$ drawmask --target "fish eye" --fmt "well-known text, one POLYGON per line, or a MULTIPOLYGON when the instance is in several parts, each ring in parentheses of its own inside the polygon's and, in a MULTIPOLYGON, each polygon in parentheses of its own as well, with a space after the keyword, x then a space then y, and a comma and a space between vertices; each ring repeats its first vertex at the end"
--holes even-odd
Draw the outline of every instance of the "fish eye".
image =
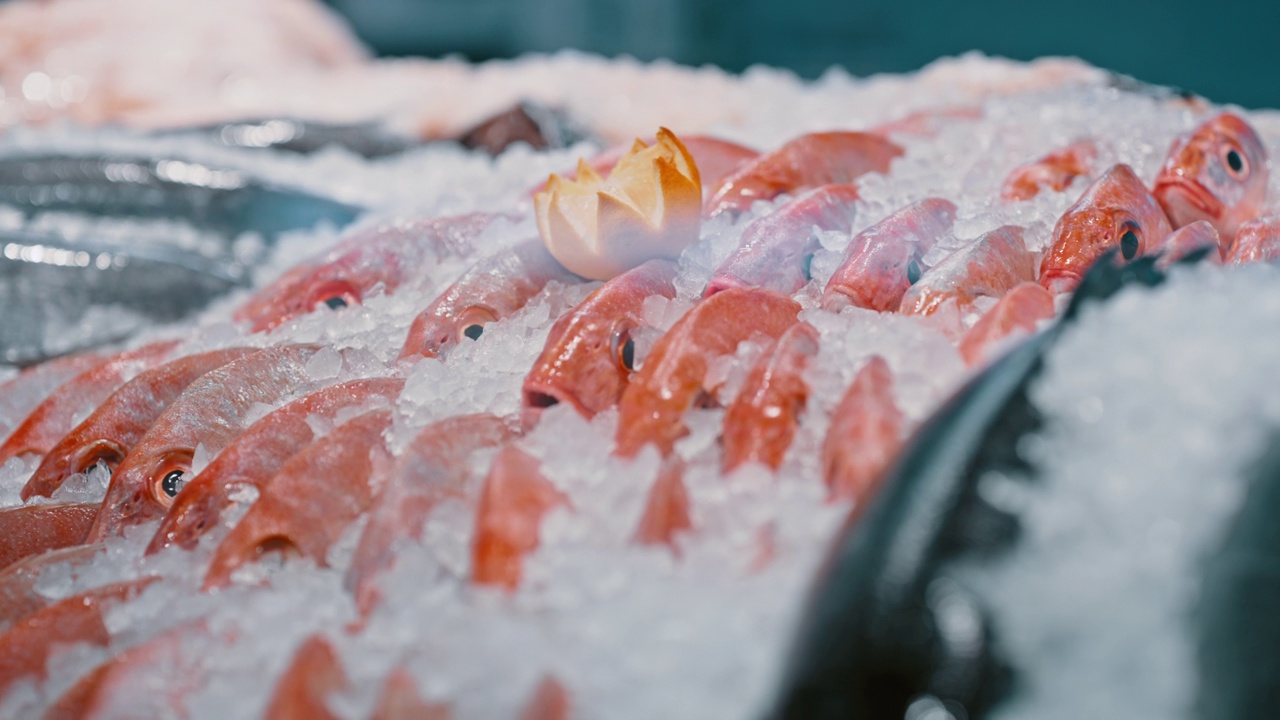
POLYGON ((1126 261, 1131 260, 1137 255, 1140 244, 1137 232, 1138 228, 1136 224, 1132 222, 1126 222, 1122 227, 1122 234, 1120 240, 1120 247, 1122 255, 1126 261))
POLYGON ((613 339, 613 352, 615 360, 619 367, 629 372, 635 370, 634 359, 635 361, 635 343, 628 330, 623 330, 615 335, 613 339))
POLYGON ((915 258, 912 258, 907 266, 906 273, 909 284, 914 285, 920 278, 922 274, 922 270, 919 264, 915 258))
POLYGON ((1244 174, 1245 166, 1243 157, 1236 149, 1232 148, 1225 153, 1225 161, 1228 167, 1233 174, 1240 175, 1244 174))
POLYGON ((486 308, 477 306, 468 308, 458 316, 457 337, 459 341, 463 339, 478 340, 485 333, 485 325, 498 319, 496 313, 486 308))
POLYGON ((306 308, 316 308, 322 305, 332 310, 340 310, 351 306, 360 304, 361 300, 358 291, 347 282, 340 280, 330 280, 317 287, 310 294, 306 308))
POLYGON ((334 310, 342 309, 348 307, 348 303, 345 298, 338 296, 334 296, 325 299, 323 301, 325 305, 334 310))
POLYGON ((464 336, 473 340, 477 340, 483 335, 484 325, 477 323, 473 323, 463 328, 462 333, 464 336))
POLYGON ((171 498, 176 497, 185 484, 185 472, 180 469, 174 469, 165 474, 161 480, 159 486, 164 496, 171 498))

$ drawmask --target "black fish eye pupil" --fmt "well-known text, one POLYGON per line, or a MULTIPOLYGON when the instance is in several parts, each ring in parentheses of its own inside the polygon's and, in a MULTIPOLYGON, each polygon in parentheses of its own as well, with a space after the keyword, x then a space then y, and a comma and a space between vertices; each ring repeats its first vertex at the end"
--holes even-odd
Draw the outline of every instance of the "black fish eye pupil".
POLYGON ((907 267, 907 277, 909 284, 914 285, 920 278, 922 274, 922 270, 918 262, 913 258, 909 263, 907 267))
POLYGON ((620 360, 623 366, 628 370, 634 370, 634 361, 635 345, 634 340, 629 337, 627 337, 621 346, 620 351, 620 360))
POLYGON ((482 324, 472 324, 465 327, 463 331, 464 335, 472 340, 478 340, 482 335, 484 331, 484 328, 482 324))
POLYGON ((182 488, 184 484, 183 480, 184 472, 180 470, 174 470, 166 474, 161 483, 162 490, 170 497, 175 497, 182 488))
POLYGON ((349 303, 342 297, 338 296, 333 296, 324 300, 324 304, 331 309, 336 310, 348 307, 349 303))
POLYGON ((1121 251, 1125 260, 1132 260, 1137 254, 1139 247, 1139 241, 1136 234, 1133 230, 1127 230, 1121 238, 1121 251))
POLYGON ((1243 168, 1243 161, 1238 152, 1233 149, 1226 154, 1227 164, 1233 172, 1240 172, 1243 168))

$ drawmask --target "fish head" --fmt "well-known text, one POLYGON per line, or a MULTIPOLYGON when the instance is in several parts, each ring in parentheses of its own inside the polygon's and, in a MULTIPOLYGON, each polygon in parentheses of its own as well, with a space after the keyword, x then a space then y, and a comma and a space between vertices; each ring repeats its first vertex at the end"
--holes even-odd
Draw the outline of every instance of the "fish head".
POLYGON ((523 408, 526 418, 535 419, 543 409, 564 402, 569 404, 580 414, 588 418, 603 410, 616 405, 635 367, 635 344, 632 333, 638 325, 635 319, 627 316, 611 318, 592 308, 562 316, 554 325, 542 353, 526 378, 523 387, 523 408))
POLYGON ((1142 183, 1127 165, 1116 165, 1094 183, 1076 203, 1064 213, 1054 228, 1052 241, 1042 260, 1040 268, 1040 285, 1055 293, 1068 292, 1075 289, 1090 266, 1110 248, 1119 248, 1119 258, 1128 261, 1157 250, 1171 231, 1167 218, 1142 183))
POLYGON ((252 332, 261 332, 273 329, 293 318, 308 314, 321 307, 337 310, 362 303, 363 294, 358 283, 334 266, 327 265, 318 267, 310 266, 297 268, 254 295, 235 314, 235 320, 249 322, 252 332))
POLYGON ((1177 228, 1198 220, 1207 220, 1225 237, 1233 237, 1240 223, 1258 215, 1264 201, 1268 180, 1267 153, 1258 135, 1246 121, 1233 113, 1223 113, 1206 122, 1191 133, 1176 139, 1155 182, 1154 195, 1177 228))
POLYGON ((112 474, 127 455, 124 447, 114 440, 100 437, 85 440, 70 436, 60 442, 46 454, 22 491, 23 498, 27 499, 34 495, 50 496, 69 476, 87 472, 101 461, 112 474))
POLYGON ((476 304, 455 311, 433 307, 419 315, 412 324, 399 357, 403 359, 417 357, 438 358, 445 349, 459 342, 478 340, 483 334, 487 325, 499 319, 499 313, 486 305, 476 304))
POLYGON ((119 533, 126 527, 161 518, 173 503, 174 499, 192 476, 193 448, 177 446, 153 449, 144 447, 136 448, 125 459, 113 475, 100 512, 89 537, 99 541, 119 533))

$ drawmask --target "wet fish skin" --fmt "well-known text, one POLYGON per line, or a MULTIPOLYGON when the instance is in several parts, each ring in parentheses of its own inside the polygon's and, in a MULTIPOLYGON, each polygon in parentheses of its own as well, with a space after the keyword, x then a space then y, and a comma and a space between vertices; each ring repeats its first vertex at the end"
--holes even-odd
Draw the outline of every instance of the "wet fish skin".
POLYGON ((819 334, 813 326, 805 322, 797 322, 784 332, 772 346, 765 351, 750 370, 738 395, 728 407, 723 421, 722 440, 723 450, 722 473, 727 474, 746 462, 758 462, 775 471, 779 468, 794 436, 809 395, 809 388, 802 375, 819 349, 819 334))
POLYGON ((318 633, 306 639, 298 648, 288 666, 277 681, 263 717, 275 720, 338 720, 338 716, 329 709, 326 699, 333 694, 349 690, 349 681, 336 651, 330 642, 318 633))
POLYGON ((1092 184, 1058 221, 1053 232, 1053 238, 1041 261, 1039 283, 1054 294, 1072 291, 1078 284, 1085 271, 1109 248, 1121 248, 1121 256, 1127 261, 1162 250, 1164 240, 1172 231, 1168 218, 1155 199, 1128 165, 1119 164, 1112 167, 1092 184))
POLYGON ((477 585, 493 586, 512 593, 517 589, 522 578, 522 562, 524 557, 540 545, 540 525, 545 514, 557 507, 569 505, 568 498, 541 475, 538 462, 515 445, 509 443, 503 447, 495 458, 485 481, 478 506, 472 546, 471 582, 477 585))
POLYGON ((633 457, 647 444, 654 443, 663 455, 670 453, 676 441, 688 432, 681 418, 702 392, 709 363, 717 357, 734 352, 739 343, 758 334, 775 340, 796 322, 800 307, 794 300, 770 291, 756 288, 731 288, 701 300, 668 330, 652 349, 639 372, 635 374, 620 399, 616 453, 622 457, 633 457))
POLYGON ((1173 228, 1179 228, 1198 220, 1209 221, 1223 238, 1233 238, 1241 224, 1258 216, 1265 203, 1269 175, 1267 150, 1255 130, 1242 118, 1234 113, 1224 112, 1204 122, 1190 133, 1175 139, 1154 184, 1153 194, 1168 216, 1173 228))
POLYGON ((1241 225, 1224 258, 1224 263, 1237 264, 1253 262, 1269 262, 1280 258, 1280 216, 1271 215, 1247 221, 1241 225))
POLYGON ((334 309, 363 303, 369 292, 380 285, 386 294, 394 293, 401 285, 425 274, 425 266, 451 258, 467 257, 473 252, 473 242, 499 215, 484 213, 425 219, 379 226, 354 233, 323 255, 301 263, 258 291, 234 313, 235 320, 248 323, 253 332, 270 330, 296 317, 315 311, 323 304, 334 309))
POLYGON ((968 366, 975 366, 986 358, 992 346, 1015 332, 1033 333, 1038 323, 1053 317, 1055 310, 1053 296, 1041 286, 1028 280, 1012 288, 971 327, 962 338, 957 348, 968 366))
POLYGON ((676 263, 665 260, 651 260, 608 281, 554 323, 541 353, 526 377, 522 388, 523 411, 529 424, 533 424, 541 410, 564 401, 588 418, 617 404, 634 369, 634 343, 631 334, 644 325, 643 308, 645 299, 652 296, 675 298, 676 263))
POLYGON ((851 183, 862 175, 871 172, 886 173, 893 159, 903 154, 902 148, 877 134, 857 132, 822 132, 803 135, 788 142, 777 149, 744 163, 720 182, 704 206, 704 215, 709 218, 727 212, 736 214, 748 210, 753 202, 772 199, 784 193, 792 193, 826 184, 851 183))
POLYGON ((276 550, 307 557, 324 566, 328 549, 357 518, 369 509, 373 501, 373 490, 370 481, 375 464, 388 462, 383 436, 392 419, 391 410, 381 409, 367 412, 339 426, 293 455, 261 490, 260 497, 215 550, 202 587, 206 590, 228 586, 234 571, 265 553, 276 550))
POLYGON ((892 374, 886 362, 879 356, 873 356, 855 376, 832 413, 830 424, 822 444, 823 478, 829 490, 830 498, 854 502, 855 512, 864 509, 879 488, 885 471, 898 454, 902 444, 902 436, 905 420, 894 399, 892 374))
POLYGON ((900 209, 885 219, 855 236, 846 248, 843 260, 826 285, 822 302, 825 309, 836 312, 850 305, 882 312, 893 312, 899 308, 907 291, 927 268, 922 258, 938 241, 949 235, 955 219, 956 207, 950 201, 940 198, 928 198, 900 209))
POLYGON ((107 356, 91 353, 83 353, 52 359, 24 369, 17 375, 0 384, 0 436, 7 439, 15 428, 50 394, 56 391, 58 387, 81 373, 105 362, 107 356))
POLYGON ((91 503, 63 503, 55 505, 24 505, 0 510, 0 537, 4 538, 4 543, 0 547, 0 569, 29 557, 48 551, 82 544, 98 510, 98 505, 91 503))
POLYGON ((1156 264, 1162 269, 1166 269, 1174 263, 1196 252, 1205 252, 1205 261, 1220 265, 1227 248, 1216 229, 1209 222, 1201 220, 1190 223, 1175 230, 1164 240, 1162 253, 1156 264))
POLYGON ((739 247, 713 272, 704 294, 709 296, 729 287, 763 287, 789 296, 801 289, 810 279, 808 267, 813 255, 821 246, 814 230, 849 233, 855 216, 855 203, 858 198, 857 187, 849 184, 822 185, 803 194, 771 213, 755 221, 745 229, 739 247))
POLYGON ((664 459, 647 497, 644 510, 634 535, 635 542, 642 545, 667 545, 678 555, 679 551, 676 541, 676 535, 693 529, 689 495, 683 479, 685 465, 681 457, 673 455, 664 459))
POLYGON ((376 479, 374 484, 381 487, 360 537, 345 578, 345 587, 354 594, 362 617, 366 617, 379 600, 376 581, 391 564, 396 543, 404 539, 420 540, 426 522, 437 505, 446 499, 465 497, 465 486, 471 468, 469 460, 477 450, 497 447, 511 439, 515 434, 503 419, 487 414, 454 417, 431 424, 421 430, 384 478, 376 479))
POLYGON ((113 471, 168 406, 195 380, 206 373, 255 352, 252 348, 231 348, 186 356, 139 374, 110 395, 89 417, 74 428, 50 450, 22 490, 21 496, 25 501, 36 495, 49 496, 71 475, 87 471, 98 462, 103 462, 113 471))
POLYGON ((448 348, 465 339, 476 339, 483 333, 485 325, 507 317, 521 308, 551 281, 568 283, 581 282, 580 278, 562 267, 550 254, 540 239, 534 239, 482 259, 434 300, 412 323, 400 358, 437 357, 448 348))
POLYGON ((162 363, 178 345, 178 341, 161 341, 116 354, 69 379, 46 397, 13 431, 0 447, 0 467, 10 458, 31 454, 43 456, 74 427, 76 421, 99 406, 118 388, 137 374, 162 363))
POLYGON ((1084 139, 1049 153, 1033 162, 1015 168, 1006 178, 1002 186, 1001 197, 1009 201, 1024 201, 1032 199, 1044 189, 1062 192, 1079 176, 1088 174, 1097 156, 1097 148, 1092 140, 1084 139))
POLYGON ((449 706, 443 703, 429 703, 423 700, 417 690, 415 682, 405 669, 397 668, 391 672, 379 693, 378 702, 369 720, 449 720, 452 716, 449 706))
POLYGON ((315 390, 316 384, 306 370, 306 362, 321 348, 311 345, 294 345, 269 348, 243 355, 196 378, 160 414, 115 468, 99 514, 86 539, 91 542, 103 541, 122 532, 123 528, 163 517, 185 478, 189 478, 195 451, 202 446, 213 458, 245 430, 249 413, 258 405, 278 405, 315 390), (165 491, 165 483, 173 485, 173 494, 165 491))
POLYGON ((1008 225, 986 233, 965 247, 956 251, 925 272, 917 283, 911 286, 904 295, 899 310, 902 314, 930 315, 938 311, 945 303, 954 302, 962 311, 970 308, 977 297, 985 296, 999 298, 1019 283, 1035 280, 1034 257, 1026 248, 1020 227, 1008 225))
POLYGON ((0 569, 0 635, 19 622, 55 601, 37 589, 41 575, 54 566, 61 566, 62 570, 78 572, 91 565, 105 549, 103 545, 88 545, 80 544, 53 550, 30 556, 0 569))
POLYGON ((268 482, 289 458, 316 439, 312 421, 316 419, 332 420, 339 412, 367 404, 379 397, 393 403, 403 386, 403 380, 392 378, 371 378, 338 383, 307 394, 269 413, 251 425, 220 452, 207 467, 185 484, 169 506, 145 553, 149 555, 173 544, 191 550, 203 535, 218 525, 224 511, 235 503, 230 497, 237 488, 251 486, 259 489, 268 482))

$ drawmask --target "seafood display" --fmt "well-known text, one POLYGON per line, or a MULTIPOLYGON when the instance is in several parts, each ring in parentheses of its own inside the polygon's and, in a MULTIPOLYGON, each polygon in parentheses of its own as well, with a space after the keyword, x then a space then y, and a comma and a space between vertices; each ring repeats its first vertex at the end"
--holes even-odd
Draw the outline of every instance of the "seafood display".
MULTIPOLYGON (((654 65, 639 76, 706 84, 718 98, 771 98, 769 113, 668 98, 652 125, 535 91, 504 108, 466 103, 428 132, 398 133, 393 115, 338 119, 297 106, 194 117, 158 133, 26 125, 0 138, 0 516, 0 717, 859 718, 1257 717, 1271 707, 1280 639, 1261 630, 1277 604, 1275 511, 1280 397, 1268 381, 1280 344, 1256 337, 1280 309, 1280 202, 1268 165, 1280 142, 1280 116, 1118 87, 1098 70, 1067 61, 1020 65, 967 56, 898 78, 759 81, 654 65)), ((385 71, 306 14, 299 88, 328 71, 336 88, 385 71)), ((635 72, 628 62, 562 58, 565 85, 601 76, 600 98, 635 72)), ((124 108, 86 94, 139 125, 170 110, 159 97, 124 108)), ((502 83, 528 77, 517 62, 502 83)))

